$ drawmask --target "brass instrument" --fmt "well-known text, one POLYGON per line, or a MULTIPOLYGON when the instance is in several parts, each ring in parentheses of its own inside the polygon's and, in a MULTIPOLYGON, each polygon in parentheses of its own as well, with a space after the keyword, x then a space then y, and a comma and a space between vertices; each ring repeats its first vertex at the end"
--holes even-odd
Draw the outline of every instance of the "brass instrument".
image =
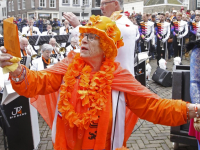
POLYGON ((199 27, 196 34, 196 40, 200 40, 200 36, 197 36, 197 34, 200 35, 199 27))
POLYGON ((181 39, 179 38, 178 37, 180 34, 178 31, 177 42, 179 47, 180 45, 181 47, 180 41, 181 43, 181 39))
POLYGON ((196 40, 200 40, 200 36, 196 36, 196 40))
POLYGON ((54 58, 52 57, 50 57, 50 64, 54 64, 54 58))
POLYGON ((66 48, 64 47, 60 47, 60 46, 57 42, 56 45, 59 49, 59 54, 60 54, 64 55, 66 52, 66 48))
POLYGON ((47 35, 52 35, 53 37, 54 33, 51 31, 53 30, 48 30, 47 33, 47 35))
POLYGON ((147 51, 148 49, 147 45, 148 47, 148 43, 149 42, 145 41, 146 37, 145 35, 144 42, 145 50, 147 51))
POLYGON ((162 49, 160 50, 164 50, 164 43, 162 42, 162 38, 160 41, 160 46, 162 49))
POLYGON ((147 42, 145 40, 144 42, 145 50, 147 51, 148 50, 147 46, 147 42))
POLYGON ((31 56, 31 61, 37 59, 38 56, 39 55, 35 54, 31 56))
POLYGON ((26 34, 22 34, 19 30, 18 32, 18 36, 25 37, 26 37, 26 34))

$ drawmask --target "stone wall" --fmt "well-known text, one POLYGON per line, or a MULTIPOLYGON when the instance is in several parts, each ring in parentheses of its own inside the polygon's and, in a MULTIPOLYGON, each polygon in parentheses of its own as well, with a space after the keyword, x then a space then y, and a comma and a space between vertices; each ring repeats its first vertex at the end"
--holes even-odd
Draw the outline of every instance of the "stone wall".
MULTIPOLYGON (((144 9, 143 9, 145 13, 149 13, 160 12, 164 12, 169 11, 170 13, 173 9, 174 8, 176 10, 180 10, 181 6, 167 5, 160 5, 156 6, 154 5, 151 7, 144 7, 144 9)), ((185 10, 187 10, 187 7, 185 7, 185 10)))

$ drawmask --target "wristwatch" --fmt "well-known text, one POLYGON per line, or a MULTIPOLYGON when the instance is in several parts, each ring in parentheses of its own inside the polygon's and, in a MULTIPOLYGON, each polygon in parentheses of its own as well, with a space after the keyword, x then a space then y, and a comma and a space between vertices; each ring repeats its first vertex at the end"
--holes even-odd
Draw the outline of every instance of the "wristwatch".
POLYGON ((11 78, 13 81, 18 82, 19 82, 19 78, 11 78))

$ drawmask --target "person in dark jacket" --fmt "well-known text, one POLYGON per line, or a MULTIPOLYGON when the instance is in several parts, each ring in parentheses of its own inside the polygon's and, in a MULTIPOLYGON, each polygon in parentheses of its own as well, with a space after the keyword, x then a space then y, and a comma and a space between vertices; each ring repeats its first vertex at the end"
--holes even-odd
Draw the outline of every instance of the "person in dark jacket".
POLYGON ((42 33, 43 31, 43 19, 41 17, 38 22, 38 27, 40 32, 42 33))

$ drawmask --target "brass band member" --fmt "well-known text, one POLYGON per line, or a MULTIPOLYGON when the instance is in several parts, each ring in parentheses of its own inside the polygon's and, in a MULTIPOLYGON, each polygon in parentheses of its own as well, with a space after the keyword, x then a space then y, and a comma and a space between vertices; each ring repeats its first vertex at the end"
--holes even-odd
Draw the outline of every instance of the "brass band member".
POLYGON ((176 20, 177 11, 175 10, 174 9, 170 18, 171 23, 173 20, 176 20))
POLYGON ((48 24, 47 27, 47 31, 42 32, 42 36, 49 35, 54 35, 52 36, 57 35, 57 33, 52 31, 52 25, 48 24))
POLYGON ((57 43, 55 38, 50 38, 49 43, 53 48, 51 55, 52 54, 56 54, 57 55, 56 58, 57 60, 61 60, 65 58, 64 57, 62 53, 61 55, 59 51, 60 49, 60 48, 58 44, 59 43, 57 43))
POLYGON ((151 42, 154 37, 154 23, 150 21, 148 21, 148 19, 149 15, 145 13, 144 13, 142 17, 143 19, 142 23, 141 21, 139 25, 140 26, 139 29, 141 40, 141 50, 142 52, 150 50, 151 51, 152 44, 151 43, 151 42))
POLYGON ((43 44, 41 50, 42 56, 32 61, 32 65, 33 64, 30 69, 33 70, 37 71, 44 70, 49 65, 52 63, 57 63, 57 60, 53 58, 50 57, 51 53, 52 53, 53 47, 49 44, 43 44))
POLYGON ((196 20, 193 20, 190 24, 190 28, 191 38, 189 38, 193 41, 197 40, 198 38, 199 40, 200 34, 200 14, 196 14, 195 19, 196 20))
MULTIPOLYGON (((69 23, 66 19, 64 22, 64 26, 60 28, 59 33, 61 35, 66 35, 71 33, 71 31, 69 23)), ((66 46, 70 45, 71 40, 71 36, 69 36, 69 38, 66 45, 66 43, 61 43, 61 47, 68 47, 66 46)))
POLYGON ((171 31, 172 29, 173 37, 173 41, 174 53, 174 57, 178 57, 178 56, 182 58, 182 47, 184 44, 184 37, 187 35, 188 31, 188 27, 187 22, 182 20, 182 13, 178 12, 176 18, 178 19, 172 22, 172 24, 171 31))
POLYGON ((79 52, 78 42, 78 38, 72 37, 71 39, 71 43, 66 49, 66 55, 65 53, 66 57, 71 50, 72 52, 72 50, 77 52, 78 50, 79 52))
POLYGON ((37 35, 41 35, 41 33, 38 28, 33 26, 34 22, 34 20, 33 19, 29 19, 28 24, 28 26, 22 28, 22 35, 30 36, 37 35))
POLYGON ((160 15, 160 21, 156 23, 156 27, 155 27, 157 39, 157 65, 158 63, 158 62, 161 58, 166 59, 165 57, 167 46, 167 41, 170 35, 170 23, 166 22, 165 19, 165 15, 166 14, 162 13, 160 15))
POLYGON ((28 55, 31 56, 37 53, 33 50, 33 49, 31 45, 29 45, 28 40, 27 38, 23 37, 21 38, 20 39, 20 44, 21 56, 23 57, 28 55))

